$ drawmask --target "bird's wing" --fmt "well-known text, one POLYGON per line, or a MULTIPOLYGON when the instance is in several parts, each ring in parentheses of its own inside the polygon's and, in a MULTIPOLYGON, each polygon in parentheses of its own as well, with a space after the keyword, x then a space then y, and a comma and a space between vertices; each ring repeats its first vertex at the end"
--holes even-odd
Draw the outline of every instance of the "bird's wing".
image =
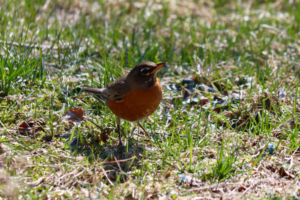
POLYGON ((118 101, 122 101, 124 97, 125 94, 129 92, 131 88, 130 87, 127 83, 126 80, 127 75, 125 75, 118 79, 114 82, 108 85, 107 87, 103 88, 82 88, 82 91, 85 91, 100 96, 100 98, 106 101, 108 99, 118 101))

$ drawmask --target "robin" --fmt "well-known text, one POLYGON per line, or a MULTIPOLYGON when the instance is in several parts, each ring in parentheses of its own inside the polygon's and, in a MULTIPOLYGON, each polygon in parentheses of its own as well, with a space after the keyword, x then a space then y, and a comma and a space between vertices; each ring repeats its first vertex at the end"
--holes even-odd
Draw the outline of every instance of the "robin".
POLYGON ((126 120, 132 122, 137 122, 139 126, 143 129, 147 136, 150 136, 147 132, 139 122, 141 120, 148 117, 156 110, 162 99, 162 87, 159 78, 157 78, 157 71, 164 66, 166 62, 156 64, 153 62, 148 61, 137 64, 128 74, 118 79, 104 88, 82 88, 82 91, 84 91, 95 94, 105 101, 109 109, 116 115, 117 119, 117 131, 119 135, 119 146, 122 145, 121 139, 120 128, 120 119, 126 120))

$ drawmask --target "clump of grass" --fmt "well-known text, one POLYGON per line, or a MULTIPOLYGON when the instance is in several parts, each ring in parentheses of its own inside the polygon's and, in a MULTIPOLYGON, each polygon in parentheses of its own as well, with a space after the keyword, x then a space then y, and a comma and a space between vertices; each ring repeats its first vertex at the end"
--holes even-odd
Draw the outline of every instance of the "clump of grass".
POLYGON ((219 150, 217 157, 217 160, 215 164, 212 168, 212 169, 211 173, 207 174, 205 174, 203 178, 210 180, 212 180, 212 182, 217 181, 222 181, 233 175, 235 171, 235 165, 237 160, 237 156, 236 153, 238 152, 233 151, 227 156, 225 155, 224 146, 224 141, 222 141, 222 145, 220 149, 219 150))
POLYGON ((20 54, 7 46, 5 48, 3 45, 2 50, 4 50, 4 55, 0 55, 0 75, 1 91, 0 96, 5 96, 9 94, 15 94, 29 83, 36 82, 42 79, 43 73, 41 59, 35 58, 31 58, 27 55, 20 54))

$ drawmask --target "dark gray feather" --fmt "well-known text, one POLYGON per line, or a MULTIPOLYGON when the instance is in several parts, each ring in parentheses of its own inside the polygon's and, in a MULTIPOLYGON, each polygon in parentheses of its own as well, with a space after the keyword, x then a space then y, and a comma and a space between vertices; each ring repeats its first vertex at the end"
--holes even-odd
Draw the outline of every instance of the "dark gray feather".
POLYGON ((94 94, 98 96, 100 96, 100 98, 106 101, 108 99, 118 101, 122 101, 124 97, 125 94, 129 92, 131 88, 130 87, 127 83, 126 80, 127 75, 125 75, 118 79, 114 82, 108 85, 107 87, 103 88, 82 88, 82 91, 88 92, 94 94))

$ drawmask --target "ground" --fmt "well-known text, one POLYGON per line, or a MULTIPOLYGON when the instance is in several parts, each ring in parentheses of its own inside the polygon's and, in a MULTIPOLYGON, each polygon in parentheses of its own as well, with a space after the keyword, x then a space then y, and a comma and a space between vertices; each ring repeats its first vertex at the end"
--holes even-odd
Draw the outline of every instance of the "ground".
POLYGON ((219 0, 215 1, 203 0, 196 1, 162 0, 149 1, 115 0, 92 1, 88 0, 60 1, 0 0, 0 188, 0 197, 10 199, 227 199, 300 199, 299 115, 300 111, 299 87, 300 23, 300 0, 255 1, 219 0), (164 98, 156 112, 141 123, 152 136, 148 137, 132 123, 122 121, 122 139, 124 146, 118 147, 118 136, 116 132, 116 118, 98 97, 80 92, 82 87, 103 87, 129 71, 136 64, 145 60, 169 63, 158 74, 164 89, 164 98))

